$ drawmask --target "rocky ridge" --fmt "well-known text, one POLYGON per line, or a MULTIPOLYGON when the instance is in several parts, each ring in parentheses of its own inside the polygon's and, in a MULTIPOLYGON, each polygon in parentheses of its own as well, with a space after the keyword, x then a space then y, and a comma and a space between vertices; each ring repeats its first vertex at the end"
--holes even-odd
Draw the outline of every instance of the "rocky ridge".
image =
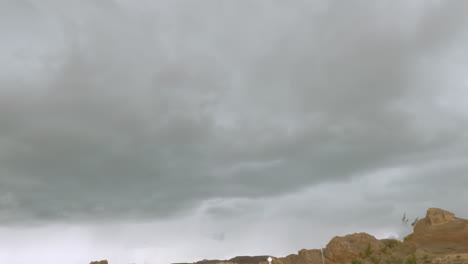
MULTIPOLYGON (((416 222, 413 233, 406 237, 403 242, 393 239, 378 239, 366 233, 356 233, 341 237, 334 237, 323 250, 323 261, 327 264, 415 264, 422 263, 446 264, 450 263, 457 264, 468 264, 468 220, 455 217, 453 213, 437 208, 431 208, 427 210, 426 217, 416 222)), ((320 249, 302 250, 297 253, 278 258, 272 256, 272 264, 322 264, 322 253, 320 249)), ((259 256, 255 257, 238 257, 228 260, 204 260, 194 264, 268 264, 268 256, 259 256)))

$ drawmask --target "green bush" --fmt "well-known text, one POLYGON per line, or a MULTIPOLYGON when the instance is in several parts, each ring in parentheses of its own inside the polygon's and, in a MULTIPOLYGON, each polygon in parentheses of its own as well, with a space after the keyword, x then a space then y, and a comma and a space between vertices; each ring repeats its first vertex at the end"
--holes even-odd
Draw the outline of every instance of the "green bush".
POLYGON ((371 259, 372 263, 375 264, 379 264, 381 260, 381 259, 376 256, 372 256, 371 259))
POLYGON ((409 256, 406 260, 405 264, 415 264, 417 263, 416 260, 415 256, 409 256))
POLYGON ((373 252, 371 247, 370 243, 369 243, 364 253, 364 258, 367 258, 371 256, 373 252))
POLYGON ((385 247, 381 248, 380 252, 384 254, 388 253, 387 252, 388 247, 387 246, 383 246, 385 247))
POLYGON ((389 248, 394 248, 400 245, 402 242, 396 239, 382 239, 381 241, 389 248))

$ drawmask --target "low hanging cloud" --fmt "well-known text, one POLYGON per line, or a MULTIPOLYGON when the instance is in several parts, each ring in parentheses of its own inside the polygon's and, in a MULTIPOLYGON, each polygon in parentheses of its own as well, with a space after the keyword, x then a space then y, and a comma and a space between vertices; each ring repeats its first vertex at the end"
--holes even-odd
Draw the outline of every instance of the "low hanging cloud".
MULTIPOLYGON (((179 1, 144 1, 138 4, 130 1, 84 1, 67 3, 51 1, 7 1, 0 4, 2 39, 0 54, 6 58, 0 65, 3 70, 0 85, 0 225, 69 221, 74 222, 127 221, 173 217, 195 213, 206 201, 218 199, 257 199, 280 197, 331 182, 349 182, 385 169, 408 167, 416 171, 404 179, 403 186, 421 177, 418 171, 437 161, 442 165, 429 174, 428 187, 438 185, 438 176, 451 177, 456 183, 467 171, 465 166, 453 165, 467 157, 468 139, 466 135, 468 111, 465 105, 467 56, 463 49, 467 44, 466 2, 413 1, 342 2, 330 1, 299 1, 292 3, 273 1, 183 3, 179 1)), ((207 214, 229 214, 229 208, 207 210, 207 214)), ((220 231, 211 235, 215 240, 224 241, 227 235, 220 231)))

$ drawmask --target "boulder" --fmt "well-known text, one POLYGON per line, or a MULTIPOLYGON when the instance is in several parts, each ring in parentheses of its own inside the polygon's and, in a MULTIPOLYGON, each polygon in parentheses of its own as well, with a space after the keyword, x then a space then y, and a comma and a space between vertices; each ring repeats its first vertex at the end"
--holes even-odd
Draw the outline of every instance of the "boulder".
POLYGON ((329 242, 324 251, 326 257, 334 262, 342 263, 343 262, 350 262, 351 260, 363 258, 367 257, 374 253, 382 249, 385 245, 383 242, 370 235, 366 233, 357 233, 349 235, 342 237, 336 236, 329 242))

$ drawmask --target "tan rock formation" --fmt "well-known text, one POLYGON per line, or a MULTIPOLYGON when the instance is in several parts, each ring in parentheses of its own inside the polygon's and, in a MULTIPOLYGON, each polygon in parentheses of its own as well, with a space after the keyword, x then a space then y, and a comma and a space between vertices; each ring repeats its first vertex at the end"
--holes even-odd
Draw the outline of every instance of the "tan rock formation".
POLYGON ((383 242, 368 234, 364 233, 357 233, 349 235, 342 237, 336 237, 332 239, 326 247, 324 253, 327 258, 335 262, 339 263, 351 260, 360 258, 367 257, 383 248, 385 245, 383 242))
POLYGON ((455 215, 452 213, 448 211, 442 209, 436 208, 431 208, 427 210, 426 217, 426 221, 427 221, 432 225, 442 224, 447 223, 455 219, 455 215))
POLYGON ((415 226, 413 234, 407 237, 407 241, 415 243, 417 247, 433 253, 451 253, 455 252, 460 253, 468 253, 468 220, 457 218, 454 214, 444 210, 435 208, 432 208, 427 211, 425 218, 418 221, 415 226))

